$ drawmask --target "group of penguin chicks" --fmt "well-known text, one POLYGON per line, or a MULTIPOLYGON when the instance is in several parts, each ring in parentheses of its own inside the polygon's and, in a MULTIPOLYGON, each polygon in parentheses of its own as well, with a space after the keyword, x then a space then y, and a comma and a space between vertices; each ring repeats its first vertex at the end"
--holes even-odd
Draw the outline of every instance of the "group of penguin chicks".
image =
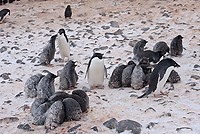
MULTIPOLYGON (((155 97, 159 97, 158 93, 167 94, 167 92, 163 92, 161 91, 165 84, 172 70, 176 67, 180 67, 181 66, 172 59, 168 58, 164 58, 165 53, 169 53, 173 56, 179 56, 183 53, 182 37, 183 36, 179 35, 173 39, 169 48, 167 44, 162 41, 155 44, 153 51, 149 50, 144 50, 147 41, 142 39, 135 44, 133 50, 134 55, 133 60, 129 61, 127 65, 121 65, 114 69, 110 78, 108 85, 111 88, 127 87, 131 87, 137 90, 142 88, 147 85, 149 85, 146 93, 137 98, 141 98, 151 93, 156 91, 155 97), (152 72, 153 65, 149 63, 153 62, 155 67, 152 72), (160 61, 161 57, 164 59, 160 61)), ((60 77, 60 85, 59 89, 64 90, 73 89, 78 81, 78 76, 75 69, 76 66, 74 61, 69 60, 70 54, 70 45, 64 29, 59 29, 58 34, 52 36, 48 45, 44 47, 40 59, 41 64, 51 66, 50 63, 54 58, 55 50, 55 40, 58 35, 58 45, 60 50, 60 54, 64 61, 64 57, 68 57, 68 61, 63 68, 58 74, 60 77)), ((104 74, 107 78, 107 70, 104 64, 103 58, 103 54, 95 52, 91 58, 90 58, 86 72, 85 78, 86 76, 91 89, 97 88, 102 89, 104 88, 103 84, 104 80, 104 74)))

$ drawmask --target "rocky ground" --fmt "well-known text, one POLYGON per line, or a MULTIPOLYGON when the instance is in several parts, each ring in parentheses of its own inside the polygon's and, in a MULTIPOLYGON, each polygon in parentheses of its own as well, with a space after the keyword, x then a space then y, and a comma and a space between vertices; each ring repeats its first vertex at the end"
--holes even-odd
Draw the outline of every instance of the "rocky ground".
MULTIPOLYGON (((49 131, 49 133, 65 133, 74 126, 79 126, 72 132, 95 133, 97 129, 101 133, 116 133, 115 129, 110 130, 102 124, 114 117, 118 121, 129 119, 137 122, 142 125, 142 133, 200 133, 200 105, 200 59, 200 15, 200 2, 197 0, 176 0, 172 1, 168 0, 125 0, 121 1, 113 0, 78 0, 64 1, 60 0, 44 1, 21 0, 10 4, 0 5, 1 9, 8 8, 11 10, 11 15, 6 18, 4 23, 0 24, 0 90, 0 133, 22 133, 26 130, 20 129, 20 124, 29 124, 31 133, 46 133, 44 126, 37 126, 32 124, 32 117, 30 113, 30 107, 34 99, 25 97, 24 90, 25 81, 33 74, 40 73, 45 69, 50 71, 56 74, 58 70, 62 69, 64 63, 56 62, 60 57, 57 46, 55 58, 52 62, 54 67, 38 66, 39 62, 39 55, 51 36, 57 33, 60 28, 64 28, 71 42, 71 59, 77 62, 76 70, 79 76, 77 89, 81 89, 89 86, 86 79, 84 79, 85 73, 89 59, 92 55, 94 50, 104 53, 104 62, 108 71, 108 79, 105 79, 104 84, 105 88, 103 90, 97 89, 87 92, 90 100, 90 108, 88 112, 84 114, 80 121, 75 121, 65 122, 60 126, 54 130, 49 131), (108 80, 113 70, 121 63, 126 64, 133 56, 133 44, 141 38, 148 41, 146 48, 152 50, 154 45, 159 41, 164 41, 169 45, 173 38, 180 34, 183 36, 183 43, 184 49, 182 57, 171 57, 182 66, 176 70, 182 79, 179 83, 174 84, 174 88, 168 95, 161 98, 154 98, 152 94, 147 98, 137 99, 136 95, 141 95, 143 89, 138 91, 130 88, 109 89, 108 84, 108 80), (69 4, 71 5, 73 14, 71 19, 64 19, 64 13, 65 7, 69 4)), ((58 91, 59 83, 59 78, 56 78, 55 83, 56 91, 58 91)), ((71 93, 71 91, 66 92, 71 93)))

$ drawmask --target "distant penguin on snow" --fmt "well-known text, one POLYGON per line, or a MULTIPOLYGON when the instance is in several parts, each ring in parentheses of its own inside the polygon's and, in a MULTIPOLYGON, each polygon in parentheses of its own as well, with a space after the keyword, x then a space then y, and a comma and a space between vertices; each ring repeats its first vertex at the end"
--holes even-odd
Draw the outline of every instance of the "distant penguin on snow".
POLYGON ((89 62, 87 69, 86 74, 88 78, 88 82, 90 86, 90 89, 94 89, 95 87, 102 88, 103 88, 104 77, 104 73, 105 74, 107 78, 107 72, 106 68, 104 64, 104 62, 102 58, 103 54, 99 53, 94 53, 89 62))
POLYGON ((40 63, 44 65, 46 65, 50 67, 51 66, 50 63, 54 58, 55 52, 56 51, 55 48, 55 42, 57 35, 58 34, 54 35, 53 35, 50 40, 48 45, 45 46, 42 52, 40 59, 40 63))
POLYGON ((63 58, 63 62, 64 62, 64 58, 67 57, 68 57, 68 61, 69 60, 70 54, 70 46, 69 41, 66 34, 65 35, 65 31, 62 27, 62 29, 59 29, 58 34, 58 44, 60 52, 61 57, 63 58))
POLYGON ((0 12, 0 23, 4 23, 3 22, 8 15, 10 15, 10 10, 8 9, 2 9, 0 12))
POLYGON ((182 39, 184 38, 180 35, 179 35, 173 39, 170 46, 171 55, 173 56, 177 56, 182 54, 183 50, 182 39))
POLYGON ((71 7, 72 6, 68 5, 65 10, 65 15, 64 13, 65 18, 69 17, 71 20, 72 12, 71 7))
POLYGON ((159 93, 159 92, 163 94, 167 94, 168 93, 163 93, 161 90, 164 86, 171 72, 174 68, 175 67, 180 67, 180 65, 178 64, 173 60, 169 58, 165 59, 164 59, 159 62, 154 69, 150 77, 149 86, 148 90, 143 95, 137 98, 141 98, 145 96, 151 94, 149 93, 155 92, 154 96, 156 97, 160 97, 159 95, 155 95, 159 93))

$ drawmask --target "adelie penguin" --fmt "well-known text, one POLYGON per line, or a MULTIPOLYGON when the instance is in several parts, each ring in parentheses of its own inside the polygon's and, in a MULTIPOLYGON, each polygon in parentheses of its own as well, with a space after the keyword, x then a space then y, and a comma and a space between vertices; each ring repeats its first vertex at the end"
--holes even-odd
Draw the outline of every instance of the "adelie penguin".
POLYGON ((67 90, 75 88, 76 83, 78 79, 78 76, 75 70, 75 67, 78 65, 75 65, 75 62, 71 60, 67 62, 62 70, 60 74, 60 85, 59 89, 63 90, 67 90))
POLYGON ((107 78, 107 70, 104 64, 103 55, 104 54, 98 53, 94 53, 90 60, 87 68, 86 74, 85 78, 87 75, 89 86, 90 84, 90 89, 94 89, 96 87, 101 89, 105 87, 103 85, 104 79, 104 74, 105 74, 107 78))
POLYGON ((180 35, 179 35, 173 39, 170 46, 171 55, 174 56, 181 56, 182 52, 183 52, 183 48, 182 41, 183 37, 180 35))
POLYGON ((55 51, 56 51, 55 48, 55 42, 57 35, 58 34, 54 35, 53 35, 50 40, 48 45, 45 46, 43 50, 40 58, 40 62, 42 65, 46 65, 50 67, 51 67, 50 62, 54 59, 55 51))
POLYGON ((158 42, 154 45, 153 50, 155 52, 161 51, 163 54, 164 55, 167 53, 169 53, 169 48, 166 42, 162 41, 161 41, 159 42, 158 42))
POLYGON ((138 41, 134 46, 133 51, 134 55, 135 55, 145 50, 144 49, 144 48, 147 42, 146 40, 141 39, 141 41, 138 41))
POLYGON ((156 97, 160 97, 161 96, 157 95, 160 91, 161 94, 168 94, 168 92, 164 93, 161 91, 165 84, 171 72, 174 68, 175 67, 180 67, 180 65, 176 63, 173 59, 167 58, 168 59, 164 59, 159 62, 154 69, 150 77, 149 86, 148 90, 141 96, 137 98, 141 98, 148 95, 153 92, 155 92, 154 96, 156 97))
POLYGON ((59 28, 58 35, 58 44, 60 52, 60 54, 63 60, 62 59, 63 63, 66 56, 68 59, 69 62, 70 52, 70 46, 69 41, 66 34, 64 29, 62 27, 60 30, 59 28))
POLYGON ((10 16, 10 10, 8 9, 4 9, 0 11, 0 23, 4 23, 3 22, 6 18, 9 14, 10 16))
POLYGON ((64 16, 66 17, 64 18, 70 18, 71 20, 72 12, 71 7, 72 6, 68 5, 65 10, 64 16))

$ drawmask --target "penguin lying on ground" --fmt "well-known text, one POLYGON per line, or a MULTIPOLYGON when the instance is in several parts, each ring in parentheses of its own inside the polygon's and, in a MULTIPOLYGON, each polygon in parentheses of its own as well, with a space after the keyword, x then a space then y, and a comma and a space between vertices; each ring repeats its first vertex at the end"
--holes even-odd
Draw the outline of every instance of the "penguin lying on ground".
POLYGON ((104 72, 107 78, 107 72, 106 68, 104 64, 104 62, 102 58, 103 54, 99 53, 94 53, 89 62, 87 69, 86 74, 88 78, 88 82, 90 86, 90 89, 94 89, 96 87, 101 88, 99 89, 104 88, 103 84, 104 80, 104 72))
POLYGON ((70 46, 69 41, 66 34, 65 35, 65 31, 62 27, 60 30, 59 28, 58 35, 58 44, 60 52, 61 57, 63 58, 63 63, 65 58, 65 57, 69 57, 68 58, 69 61, 70 53, 70 46))
POLYGON ((65 10, 65 15, 64 13, 65 18, 69 17, 71 20, 72 12, 71 7, 72 6, 68 5, 65 10))
POLYGON ((55 52, 56 51, 55 48, 55 42, 57 35, 58 34, 54 35, 53 35, 50 40, 48 45, 45 46, 42 52, 40 59, 40 63, 44 65, 46 65, 50 67, 51 66, 50 63, 54 58, 55 52))
POLYGON ((0 11, 0 23, 4 23, 3 22, 8 15, 10 15, 10 10, 8 9, 4 9, 0 11))
POLYGON ((178 56, 179 55, 180 56, 182 54, 183 50, 182 39, 184 38, 180 35, 179 35, 173 39, 170 46, 171 55, 174 56, 178 56))
MULTIPOLYGON (((159 62, 154 69, 150 77, 149 86, 148 90, 143 95, 137 98, 141 98, 145 96, 150 94, 151 93, 156 91, 156 94, 160 92, 160 93, 164 94, 168 94, 167 93, 163 93, 161 90, 164 86, 171 72, 174 68, 175 67, 179 67, 181 66, 174 61, 174 60, 167 58, 168 59, 164 59, 159 62)), ((161 97, 159 96, 154 94, 155 97, 161 97)))

